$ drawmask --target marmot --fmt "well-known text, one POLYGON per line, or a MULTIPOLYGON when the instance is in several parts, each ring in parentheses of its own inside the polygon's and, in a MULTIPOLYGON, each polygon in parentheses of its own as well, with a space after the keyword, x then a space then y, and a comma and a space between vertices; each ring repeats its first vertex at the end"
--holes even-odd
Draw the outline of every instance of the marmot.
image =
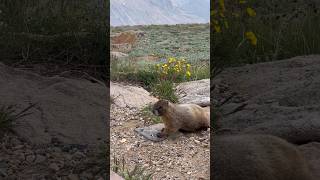
POLYGON ((210 127, 210 110, 195 104, 175 104, 170 102, 166 100, 160 100, 155 103, 152 110, 153 114, 157 116, 161 116, 165 126, 163 130, 158 135, 158 137, 164 137, 176 132, 179 130, 190 131, 190 132, 210 127))
POLYGON ((238 135, 215 135, 213 139, 213 150, 212 154, 213 160, 213 179, 218 180, 314 180, 305 159, 300 151, 293 145, 284 140, 274 136, 268 135, 240 134, 238 135))

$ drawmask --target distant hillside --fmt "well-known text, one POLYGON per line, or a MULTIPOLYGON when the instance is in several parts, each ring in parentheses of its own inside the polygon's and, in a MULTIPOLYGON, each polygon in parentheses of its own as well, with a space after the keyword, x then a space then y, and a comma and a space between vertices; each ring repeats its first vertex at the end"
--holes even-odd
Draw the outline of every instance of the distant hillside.
POLYGON ((165 24, 177 24, 200 23, 208 23, 210 19, 210 0, 111 0, 110 5, 110 20, 111 26, 136 25, 165 24))

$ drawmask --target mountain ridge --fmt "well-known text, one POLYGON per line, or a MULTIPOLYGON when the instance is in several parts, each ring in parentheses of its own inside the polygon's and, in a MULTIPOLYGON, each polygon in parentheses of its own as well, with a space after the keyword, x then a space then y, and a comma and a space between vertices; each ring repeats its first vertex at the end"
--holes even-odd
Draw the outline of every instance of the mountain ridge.
POLYGON ((210 19, 210 0, 133 0, 111 0, 110 5, 110 26, 122 26, 145 25, 149 25, 153 24, 157 25, 166 24, 172 25, 173 24, 208 23, 210 19))

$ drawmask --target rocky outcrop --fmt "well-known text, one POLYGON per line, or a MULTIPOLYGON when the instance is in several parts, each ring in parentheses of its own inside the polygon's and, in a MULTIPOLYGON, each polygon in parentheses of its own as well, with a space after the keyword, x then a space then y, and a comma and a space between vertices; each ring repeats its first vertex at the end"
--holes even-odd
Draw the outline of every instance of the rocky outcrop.
POLYGON ((57 76, 51 77, 43 77, 33 73, 15 69, 6 66, 0 63, 0 89, 1 105, 17 105, 18 110, 23 109, 34 103, 36 105, 28 111, 32 114, 19 119, 13 129, 19 136, 34 144, 45 144, 55 142, 59 142, 69 144, 101 144, 106 138, 107 116, 107 106, 108 90, 105 86, 98 83, 93 83, 87 80, 75 79, 70 79, 57 76))
POLYGON ((320 142, 320 90, 320 56, 313 55, 311 56, 302 56, 280 61, 263 63, 227 69, 216 77, 213 81, 215 87, 212 92, 222 114, 221 118, 216 122, 222 132, 222 130, 228 130, 235 134, 246 134, 250 133, 259 134, 270 134, 284 139, 299 146, 307 156, 307 159, 313 172, 319 171, 320 153, 319 144, 315 142, 320 142))

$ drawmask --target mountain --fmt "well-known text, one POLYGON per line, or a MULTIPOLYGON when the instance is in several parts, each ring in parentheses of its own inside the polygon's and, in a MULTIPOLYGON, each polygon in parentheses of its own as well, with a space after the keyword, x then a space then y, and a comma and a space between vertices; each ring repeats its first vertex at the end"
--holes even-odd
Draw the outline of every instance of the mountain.
POLYGON ((136 25, 165 24, 177 24, 200 23, 208 23, 210 18, 210 0, 110 0, 110 20, 111 26, 136 25))

